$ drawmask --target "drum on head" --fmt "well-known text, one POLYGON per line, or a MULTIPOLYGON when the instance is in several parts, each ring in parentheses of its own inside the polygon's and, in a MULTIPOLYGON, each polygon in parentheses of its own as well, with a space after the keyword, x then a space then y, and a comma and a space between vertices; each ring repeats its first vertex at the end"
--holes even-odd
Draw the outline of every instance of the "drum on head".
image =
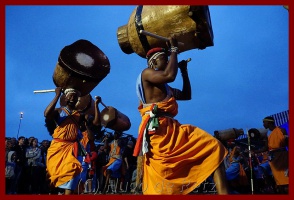
POLYGON ((106 55, 96 46, 90 42, 86 40, 78 40, 70 45, 66 46, 62 49, 58 58, 58 62, 54 70, 53 77, 53 81, 56 86, 64 89, 69 88, 73 88, 81 92, 81 96, 89 94, 98 84, 101 81, 105 78, 110 71, 110 63, 106 55))
POLYGON ((213 46, 213 31, 211 22, 209 9, 208 6, 172 5, 155 6, 143 5, 145 6, 140 5, 135 8, 132 13, 127 24, 117 28, 117 37, 119 45, 122 51, 127 54, 135 53, 144 58, 145 58, 146 54, 151 48, 158 47, 166 48, 166 41, 140 34, 141 30, 156 34, 165 38, 169 38, 171 35, 175 35, 179 42, 184 43, 184 45, 179 47, 180 52, 187 51, 193 49, 204 49, 209 46, 213 46))

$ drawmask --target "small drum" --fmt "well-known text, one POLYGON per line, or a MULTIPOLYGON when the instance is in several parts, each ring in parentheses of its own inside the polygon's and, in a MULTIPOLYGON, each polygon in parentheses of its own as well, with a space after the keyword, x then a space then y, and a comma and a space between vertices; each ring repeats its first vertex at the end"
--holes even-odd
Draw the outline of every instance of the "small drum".
POLYGON ((59 56, 58 61, 53 74, 53 81, 56 86, 64 89, 69 88, 73 88, 81 92, 81 96, 89 94, 98 84, 101 81, 105 78, 110 71, 110 64, 108 59, 106 55, 96 46, 90 42, 86 40, 79 40, 69 45, 64 47, 61 51, 59 56))
POLYGON ((119 131, 121 132, 126 131, 130 129, 131 125, 129 118, 125 115, 113 107, 109 106, 108 106, 102 110, 100 114, 101 114, 101 123, 103 127, 109 128, 115 131, 119 131))
MULTIPOLYGON (((80 112, 94 116, 95 116, 95 103, 91 95, 89 94, 81 97, 79 97, 78 102, 76 104, 76 109, 80 112)), ((60 98, 60 105, 62 106, 66 106, 65 97, 64 93, 60 98)))
POLYGON ((231 129, 222 130, 214 131, 214 134, 216 138, 222 141, 227 141, 231 139, 235 139, 239 137, 239 136, 244 134, 244 130, 242 129, 231 128, 231 129))
POLYGON ((264 128, 260 128, 256 129, 257 128, 252 128, 248 130, 249 135, 251 139, 255 139, 256 140, 261 139, 265 139, 267 136, 268 130, 264 128))

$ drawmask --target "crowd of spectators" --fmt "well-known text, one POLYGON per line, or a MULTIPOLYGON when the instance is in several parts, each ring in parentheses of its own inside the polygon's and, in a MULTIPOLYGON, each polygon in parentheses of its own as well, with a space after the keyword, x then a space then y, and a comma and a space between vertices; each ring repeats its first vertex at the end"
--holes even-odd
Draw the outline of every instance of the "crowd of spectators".
MULTIPOLYGON (((5 137, 6 159, 6 194, 63 194, 62 190, 50 187, 46 171, 46 153, 51 141, 47 140, 39 142, 37 137, 32 137, 26 138, 22 136, 17 139, 13 138, 5 137)), ((275 188, 275 182, 268 164, 267 156, 267 152, 251 155, 251 161, 249 158, 248 148, 241 146, 228 147, 229 153, 225 162, 228 183, 231 194, 250 194, 254 192, 254 194, 271 194, 276 193, 275 188), (234 170, 234 166, 238 166, 238 170, 234 170), (243 176, 243 183, 241 180, 240 176, 243 176), (253 189, 251 183, 251 178, 253 181, 253 189), (238 175, 232 175, 233 171, 238 175), (244 182, 244 176, 246 180, 244 182)), ((87 181, 81 185, 76 193, 81 194, 102 194, 105 182, 105 176, 103 175, 104 167, 108 162, 109 149, 105 148, 103 144, 99 143, 95 145, 95 151, 98 155, 94 162, 88 170, 87 181)), ((124 162, 118 172, 120 176, 112 177, 108 188, 106 194, 113 193, 121 193, 130 194, 136 177, 136 163, 133 163, 131 167, 127 167, 130 163, 127 164, 124 162)), ((211 193, 216 193, 212 179, 208 179, 203 183, 192 193, 196 194, 211 193)), ((129 143, 127 138, 123 149, 126 149, 123 157, 128 157, 135 161, 131 154, 135 141, 129 143)))
MULTIPOLYGON (((62 189, 51 188, 47 175, 46 168, 46 154, 51 141, 45 140, 39 142, 37 138, 33 136, 28 138, 22 136, 17 139, 14 137, 5 137, 6 163, 6 180, 5 184, 6 188, 6 194, 63 194, 62 189)), ((97 153, 97 157, 87 171, 87 180, 85 183, 81 183, 76 193, 81 194, 97 194, 101 193, 104 187, 105 178, 103 174, 103 167, 108 163, 109 149, 104 148, 104 144, 98 143, 95 146, 95 152, 97 153)), ((119 178, 111 178, 111 183, 107 189, 107 193, 116 193, 120 192, 123 193, 130 192, 131 179, 129 174, 133 172, 136 167, 136 163, 132 163, 132 167, 128 167, 131 171, 126 169, 128 164, 124 163, 118 172, 119 174, 119 178)), ((128 153, 123 155, 124 161, 126 157, 132 157, 128 144, 136 141, 128 142, 130 139, 134 140, 134 137, 127 137, 122 139, 125 140, 123 148, 126 148, 128 153)), ((132 160, 136 160, 133 157, 132 160)))

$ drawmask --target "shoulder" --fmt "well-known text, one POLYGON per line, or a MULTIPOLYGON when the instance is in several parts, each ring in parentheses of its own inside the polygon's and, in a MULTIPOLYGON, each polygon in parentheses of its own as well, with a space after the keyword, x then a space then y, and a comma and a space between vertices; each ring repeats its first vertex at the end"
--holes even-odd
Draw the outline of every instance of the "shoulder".
POLYGON ((284 134, 282 135, 288 135, 286 129, 281 127, 279 127, 280 131, 284 134))
POLYGON ((141 76, 142 78, 148 76, 150 73, 154 71, 154 70, 150 68, 146 68, 141 72, 141 76))
POLYGON ((153 76, 153 75, 158 73, 162 71, 158 70, 155 70, 151 68, 145 68, 141 73, 141 74, 142 79, 148 79, 148 78, 153 76))

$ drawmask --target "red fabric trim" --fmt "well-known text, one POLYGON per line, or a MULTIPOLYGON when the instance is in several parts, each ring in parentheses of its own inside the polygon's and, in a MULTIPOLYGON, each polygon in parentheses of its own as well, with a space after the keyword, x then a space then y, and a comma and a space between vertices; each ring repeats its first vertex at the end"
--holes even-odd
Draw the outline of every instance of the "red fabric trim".
POLYGON ((76 159, 78 156, 78 142, 74 142, 73 147, 73 154, 76 159))
POLYGON ((139 136, 138 136, 136 144, 134 150, 133 156, 138 156, 141 150, 142 146, 143 139, 144 129, 145 129, 148 122, 150 118, 150 116, 148 116, 141 127, 141 128, 139 132, 139 136))
MULTIPOLYGON (((150 118, 150 116, 149 114, 143 123, 139 132, 139 133, 136 144, 134 149, 133 156, 138 156, 142 148, 142 144, 143 140, 144 129, 146 129, 146 126, 150 118)), ((152 112, 153 109, 156 104, 152 104, 150 108, 150 112, 152 112)))

